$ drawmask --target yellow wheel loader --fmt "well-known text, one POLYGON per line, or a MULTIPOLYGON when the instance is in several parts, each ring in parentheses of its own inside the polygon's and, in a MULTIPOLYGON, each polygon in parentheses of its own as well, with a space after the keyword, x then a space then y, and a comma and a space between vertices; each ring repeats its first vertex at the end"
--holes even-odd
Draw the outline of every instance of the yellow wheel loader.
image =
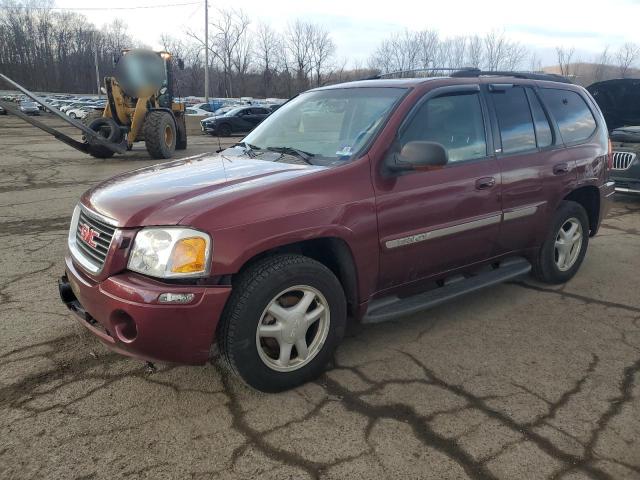
MULTIPOLYGON (((183 104, 174 102, 173 76, 172 71, 174 61, 169 53, 137 49, 123 51, 121 57, 115 61, 116 69, 114 77, 106 77, 102 89, 108 100, 103 112, 98 110, 87 115, 81 122, 68 117, 1 73, 1 78, 68 123, 80 129, 83 134, 80 142, 41 122, 23 114, 16 109, 10 111, 35 126, 51 134, 68 145, 98 158, 108 158, 117 153, 124 153, 132 148, 134 142, 143 141, 150 156, 155 159, 164 159, 171 158, 175 150, 182 150, 187 148, 187 138, 183 104)), ((177 67, 183 69, 182 60, 176 60, 177 67)))

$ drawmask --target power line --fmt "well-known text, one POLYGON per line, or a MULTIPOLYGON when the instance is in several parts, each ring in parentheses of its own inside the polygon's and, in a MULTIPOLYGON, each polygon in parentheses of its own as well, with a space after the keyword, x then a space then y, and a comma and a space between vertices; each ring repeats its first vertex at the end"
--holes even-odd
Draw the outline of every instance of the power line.
POLYGON ((43 10, 66 11, 102 11, 125 10, 156 9, 195 5, 201 3, 193 1, 194 2, 168 4, 124 7, 75 7, 77 8, 69 7, 38 7, 16 6, 6 6, 0 7, 0 10, 21 10, 25 9, 30 10, 43 10))

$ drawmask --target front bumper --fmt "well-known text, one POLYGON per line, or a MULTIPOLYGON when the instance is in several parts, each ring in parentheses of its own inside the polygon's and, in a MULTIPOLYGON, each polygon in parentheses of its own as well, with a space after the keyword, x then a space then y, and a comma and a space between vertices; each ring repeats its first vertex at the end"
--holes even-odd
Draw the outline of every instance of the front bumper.
POLYGON ((101 282, 93 281, 76 268, 71 258, 66 256, 66 274, 58 280, 61 299, 75 315, 76 319, 110 349, 122 354, 148 361, 156 361, 187 364, 204 364, 208 359, 218 322, 232 288, 225 286, 207 287, 188 285, 175 285, 153 280, 138 274, 127 272, 112 276, 101 282), (194 294, 194 298, 189 304, 159 304, 157 300, 159 295, 166 292, 194 294))
POLYGON ((611 175, 611 179, 615 182, 615 192, 634 194, 640 194, 640 176, 636 178, 625 176, 617 176, 611 175))

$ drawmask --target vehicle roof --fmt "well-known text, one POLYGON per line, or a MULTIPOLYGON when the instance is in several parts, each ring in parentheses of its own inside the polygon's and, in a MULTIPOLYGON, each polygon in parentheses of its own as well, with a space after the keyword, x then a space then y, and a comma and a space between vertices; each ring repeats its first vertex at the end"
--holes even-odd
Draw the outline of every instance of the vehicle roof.
POLYGON ((578 87, 573 84, 549 80, 544 80, 521 78, 513 76, 502 76, 483 75, 474 77, 442 77, 387 79, 381 79, 361 80, 325 86, 310 90, 313 91, 348 88, 373 88, 377 87, 400 88, 410 88, 429 83, 436 82, 446 85, 482 84, 495 83, 523 84, 545 86, 551 86, 568 89, 575 89, 578 87))

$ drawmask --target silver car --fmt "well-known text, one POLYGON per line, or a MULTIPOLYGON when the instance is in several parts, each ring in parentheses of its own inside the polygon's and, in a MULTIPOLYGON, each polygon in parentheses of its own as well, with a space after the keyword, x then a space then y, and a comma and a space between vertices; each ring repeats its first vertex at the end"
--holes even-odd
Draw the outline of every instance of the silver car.
POLYGON ((22 101, 20 104, 20 110, 24 113, 28 115, 39 115, 40 111, 37 104, 35 102, 29 101, 22 101))

